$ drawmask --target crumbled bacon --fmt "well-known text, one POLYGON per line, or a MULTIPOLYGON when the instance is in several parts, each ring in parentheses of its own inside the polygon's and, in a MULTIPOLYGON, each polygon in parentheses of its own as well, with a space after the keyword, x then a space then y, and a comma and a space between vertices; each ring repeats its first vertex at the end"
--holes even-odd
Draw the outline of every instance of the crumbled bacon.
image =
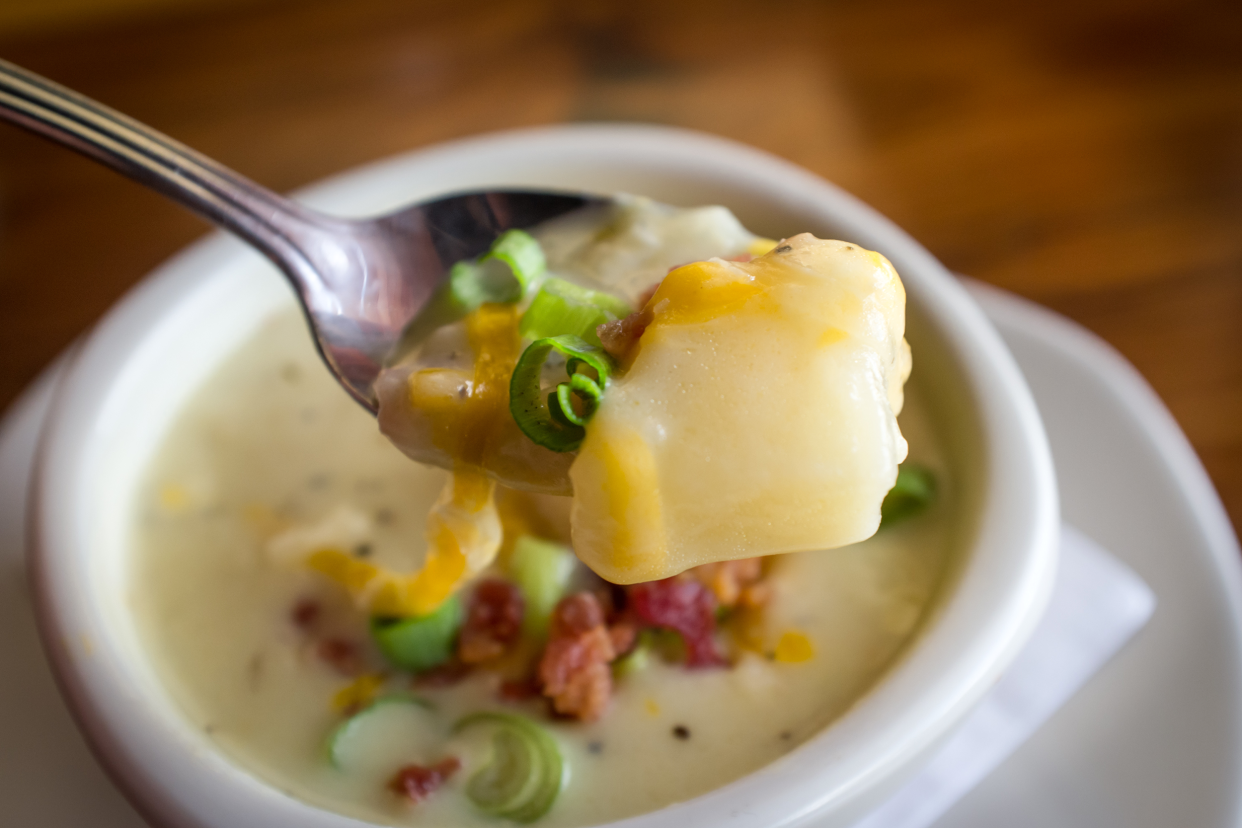
POLYGON ((622 319, 600 324, 595 331, 605 351, 619 361, 624 360, 629 351, 637 342, 653 319, 653 315, 650 309, 645 307, 628 315, 622 319))
POLYGON ((290 617, 296 627, 305 632, 310 632, 316 627, 322 613, 322 608, 318 601, 310 598, 302 598, 296 603, 291 612, 290 617))
POLYGON ((653 316, 651 310, 647 307, 662 283, 661 281, 652 284, 641 294, 637 303, 638 310, 621 319, 599 325, 595 331, 605 351, 618 360, 623 360, 651 323, 653 316))
POLYGON ((712 591, 719 605, 730 608, 736 606, 757 607, 765 603, 769 592, 768 586, 761 583, 763 576, 763 560, 758 557, 711 563, 692 568, 687 573, 712 591))
POLYGON ((579 592, 562 599, 554 610, 551 621, 548 642, 539 665, 539 678, 543 685, 543 694, 552 699, 554 709, 561 714, 589 721, 598 719, 606 708, 611 692, 611 672, 608 663, 617 655, 604 622, 604 613, 597 598, 589 592, 579 592))
POLYGON ((457 648, 458 657, 464 664, 476 664, 494 659, 504 654, 519 639, 524 609, 524 599, 518 587, 510 582, 498 579, 488 579, 480 582, 473 593, 467 617, 462 627, 457 648))
POLYGON ((628 653, 635 645, 637 638, 637 627, 632 621, 622 620, 608 627, 609 638, 617 657, 628 653))
POLYGON ((413 764, 402 767, 388 784, 389 789, 396 794, 407 797, 411 802, 420 802, 436 790, 462 766, 460 760, 455 757, 447 757, 434 765, 427 767, 413 764))
POLYGON ((319 640, 315 647, 315 654, 322 660, 344 676, 356 676, 365 672, 365 665, 357 644, 341 638, 327 638, 319 640))
POLYGON ((699 581, 688 577, 677 576, 663 580, 636 584, 628 590, 630 607, 637 618, 648 624, 677 632, 685 643, 687 667, 701 667, 723 665, 726 661, 717 649, 714 641, 716 600, 711 591, 699 581))

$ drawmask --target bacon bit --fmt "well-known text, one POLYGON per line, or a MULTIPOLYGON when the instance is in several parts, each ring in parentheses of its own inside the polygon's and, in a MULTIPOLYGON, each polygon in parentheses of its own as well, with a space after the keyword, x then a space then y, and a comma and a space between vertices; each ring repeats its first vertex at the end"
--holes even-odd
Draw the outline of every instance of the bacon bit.
MULTIPOLYGON (((720 606, 733 607, 744 601, 747 591, 759 584, 763 577, 763 563, 760 557, 742 559, 705 564, 691 569, 687 573, 711 590, 720 606)), ((763 590, 748 596, 752 602, 758 599, 763 590)), ((766 596, 759 603, 765 603, 766 596)))
POLYGON ((607 664, 617 656, 604 623, 604 613, 596 597, 588 592, 579 592, 562 599, 553 612, 548 642, 539 665, 539 678, 543 685, 543 694, 551 699, 557 713, 589 721, 597 720, 606 708, 611 692, 611 673, 607 664))
MULTIPOLYGON (((595 330, 605 351, 619 361, 623 361, 629 352, 643 334, 653 319, 652 311, 647 307, 662 283, 662 279, 648 287, 639 297, 637 305, 639 309, 622 319, 602 324, 595 330)), ((672 267, 669 272, 678 268, 672 267)))
POLYGON ((357 645, 350 641, 339 638, 327 638, 319 641, 315 647, 315 655, 342 675, 351 677, 356 676, 364 672, 365 666, 357 645))
POLYGON ((504 654, 519 638, 524 610, 524 599, 518 587, 510 582, 498 579, 488 579, 480 582, 472 595, 470 607, 459 637, 457 652, 459 659, 465 664, 477 664, 494 659, 504 654))
POLYGON ((305 632, 311 632, 315 627, 321 616, 322 608, 317 600, 309 598, 302 598, 293 607, 290 617, 296 627, 305 632))
POLYGON ((389 790, 396 794, 407 798, 414 803, 420 802, 440 787, 462 766, 458 758, 450 756, 429 767, 413 764, 402 767, 388 784, 389 790))
POLYGON ((677 632, 684 642, 687 654, 686 665, 692 667, 720 666, 728 663, 717 650, 714 639, 716 599, 708 588, 696 579, 677 576, 668 579, 637 584, 629 588, 630 606, 639 619, 649 624, 677 632))
POLYGON ((617 657, 621 656, 629 652, 634 646, 637 640, 637 626, 631 621, 623 620, 609 627, 608 632, 610 640, 617 657))
POLYGON ((653 319, 653 312, 645 307, 628 315, 622 319, 600 324, 595 331, 605 351, 619 361, 624 361, 626 356, 643 334, 653 319))

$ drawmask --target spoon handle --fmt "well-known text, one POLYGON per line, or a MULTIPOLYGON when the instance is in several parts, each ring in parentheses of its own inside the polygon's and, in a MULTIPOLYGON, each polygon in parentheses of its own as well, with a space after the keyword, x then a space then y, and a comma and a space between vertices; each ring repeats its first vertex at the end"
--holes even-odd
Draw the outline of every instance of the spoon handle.
POLYGON ((307 273, 305 256, 294 240, 300 228, 323 222, 322 218, 135 120, 13 64, 0 60, 0 119, 19 125, 86 155, 175 200, 210 221, 235 232, 260 249, 296 281, 307 273))

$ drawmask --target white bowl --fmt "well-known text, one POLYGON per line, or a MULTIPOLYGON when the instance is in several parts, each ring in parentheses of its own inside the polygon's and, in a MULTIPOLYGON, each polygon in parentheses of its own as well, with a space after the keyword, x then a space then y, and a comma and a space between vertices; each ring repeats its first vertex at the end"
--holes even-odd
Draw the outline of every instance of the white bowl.
MULTIPOLYGON (((732 142, 684 131, 640 126, 567 126, 485 136, 423 150, 336 178, 304 193, 307 203, 338 214, 367 215, 451 190, 514 186, 636 192, 679 205, 725 203, 751 230, 776 237, 804 231, 853 241, 886 254, 902 276, 910 299, 909 332, 919 373, 936 378, 929 405, 943 425, 965 514, 960 533, 961 554, 936 610, 915 641, 876 686, 824 731, 772 764, 709 794, 624 822, 635 828, 683 828, 687 825, 740 826, 847 825, 906 778, 989 687, 1027 637, 1045 604, 1055 565, 1058 506, 1049 450, 1033 400, 1011 356, 973 301, 935 259, 894 225, 845 193, 789 163, 732 142)), ((141 646, 127 607, 127 524, 136 483, 182 402, 274 310, 291 302, 291 293, 271 266, 232 238, 215 235, 186 250, 137 287, 95 329, 76 356, 56 397, 37 462, 32 511, 32 551, 39 621, 53 667, 88 740, 111 775, 152 823, 160 826, 307 828, 364 825, 291 798, 234 764, 185 719, 156 676, 141 646)))

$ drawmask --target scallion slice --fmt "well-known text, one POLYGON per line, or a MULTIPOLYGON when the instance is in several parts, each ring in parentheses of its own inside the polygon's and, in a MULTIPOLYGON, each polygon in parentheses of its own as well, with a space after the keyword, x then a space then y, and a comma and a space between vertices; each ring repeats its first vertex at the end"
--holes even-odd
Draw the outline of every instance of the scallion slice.
POLYGON ((881 528, 889 527, 921 512, 934 502, 937 492, 937 486, 934 474, 927 468, 912 464, 904 464, 899 467, 896 482, 884 499, 881 506, 881 528))
POLYGON ((593 346, 580 337, 568 335, 538 339, 526 348, 515 367, 510 381, 510 411, 520 429, 536 444, 561 452, 576 450, 585 436, 585 424, 597 409, 614 367, 613 359, 599 347, 593 346), (553 349, 568 357, 566 369, 570 379, 545 396, 542 385, 543 366, 553 349))
POLYGON ((371 620, 371 635, 386 659, 395 667, 416 673, 431 669, 449 660, 453 652, 454 641, 462 622, 463 613, 460 598, 455 595, 447 599, 433 612, 424 616, 394 619, 378 617, 371 620))
POLYGON ((562 335, 574 335, 582 338, 592 345, 599 346, 600 342, 595 329, 600 325, 626 316, 631 310, 627 304, 613 295, 588 289, 561 279, 549 278, 544 282, 520 321, 519 332, 525 338, 538 339, 562 335))
POLYGON ((393 743, 391 737, 394 732, 406 735, 407 739, 397 741, 419 740, 435 729, 436 718, 429 703, 421 698, 409 695, 394 695, 379 698, 339 723, 330 733, 325 743, 325 751, 330 765, 339 770, 358 770, 371 765, 385 766, 380 745, 393 743))
POLYGON ((451 268, 449 282, 452 298, 462 312, 468 312, 487 302, 512 303, 519 302, 527 290, 537 285, 546 272, 546 261, 540 244, 525 231, 514 229, 505 232, 494 242, 488 253, 476 260, 459 262, 451 268))
POLYGON ((465 716, 453 729, 459 731, 480 724, 490 724, 495 727, 491 761, 474 774, 467 783, 466 792, 473 804, 484 812, 522 823, 532 822, 543 816, 551 807, 564 785, 566 768, 557 742, 548 732, 528 719, 517 715, 495 712, 482 712, 465 716))
POLYGON ((440 284, 419 313, 407 325, 394 352, 397 357, 407 354, 440 328, 458 321, 484 303, 516 303, 540 284, 546 273, 546 262, 540 245, 531 235, 515 228, 500 235, 487 253, 478 259, 461 261, 451 267, 448 280, 440 284))

